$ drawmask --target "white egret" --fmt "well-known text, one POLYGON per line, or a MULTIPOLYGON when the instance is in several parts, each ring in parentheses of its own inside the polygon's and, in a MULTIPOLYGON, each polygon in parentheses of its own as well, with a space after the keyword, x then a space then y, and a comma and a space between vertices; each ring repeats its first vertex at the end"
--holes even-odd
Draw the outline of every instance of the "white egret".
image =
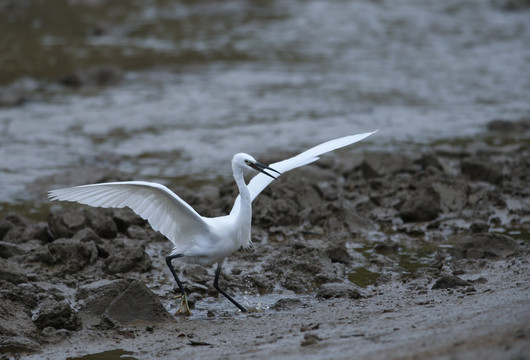
POLYGON ((187 261, 206 265, 217 264, 213 286, 244 313, 248 311, 219 287, 218 282, 221 269, 225 257, 239 249, 251 247, 251 204, 264 188, 280 175, 285 172, 318 160, 320 155, 357 142, 374 133, 374 132, 343 137, 323 143, 291 158, 267 166, 257 161, 250 155, 243 153, 236 154, 232 160, 233 176, 239 190, 239 194, 229 215, 213 218, 203 217, 177 195, 161 184, 139 181, 114 182, 86 185, 49 191, 48 197, 52 200, 71 201, 98 207, 130 208, 141 217, 149 222, 152 228, 167 237, 174 245, 172 252, 166 258, 166 262, 178 285, 181 295, 180 314, 190 314, 185 290, 172 264, 172 259, 181 258, 187 261), (260 172, 246 186, 243 175, 248 168, 260 172))

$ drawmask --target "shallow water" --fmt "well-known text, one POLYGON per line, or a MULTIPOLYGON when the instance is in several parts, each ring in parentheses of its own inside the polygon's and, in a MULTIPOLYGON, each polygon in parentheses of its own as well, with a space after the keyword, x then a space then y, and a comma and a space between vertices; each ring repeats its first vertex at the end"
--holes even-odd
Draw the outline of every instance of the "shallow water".
POLYGON ((530 19, 527 11, 507 11, 495 1, 403 1, 398 5, 391 1, 276 1, 170 2, 172 1, 131 1, 129 6, 103 1, 60 1, 51 6, 30 2, 14 2, 14 8, 0 11, 1 48, 11 51, 0 51, 0 81, 6 84, 26 76, 33 82, 28 102, 21 107, 0 108, 0 197, 3 207, 26 201, 44 201, 44 193, 28 193, 25 186, 38 178, 83 167, 115 169, 130 174, 130 178, 170 182, 210 180, 231 175, 229 160, 239 150, 263 156, 269 152, 299 151, 323 141, 343 135, 380 129, 379 133, 348 152, 375 148, 422 146, 434 140, 483 134, 487 122, 495 118, 516 119, 530 115, 530 19), (56 84, 57 79, 91 65, 111 64, 125 71, 123 80, 107 87, 83 87, 72 90, 56 84))

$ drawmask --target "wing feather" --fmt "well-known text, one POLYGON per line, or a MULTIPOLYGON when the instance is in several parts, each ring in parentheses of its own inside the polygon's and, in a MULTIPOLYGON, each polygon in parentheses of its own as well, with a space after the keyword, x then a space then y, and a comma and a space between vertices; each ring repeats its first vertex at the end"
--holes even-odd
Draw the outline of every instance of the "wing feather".
MULTIPOLYGON (((378 131, 348 136, 332 140, 318 145, 295 156, 285 160, 268 165, 272 168, 282 173, 308 164, 318 160, 320 155, 354 143, 360 141, 376 132, 378 131)), ((252 202, 273 180, 273 179, 261 173, 254 176, 247 186, 249 190, 252 202)), ((239 205, 240 197, 238 196, 231 211, 232 214, 239 209, 239 205)))
POLYGON ((117 182, 86 185, 69 188, 53 190, 49 192, 48 197, 52 200, 70 201, 93 206, 106 208, 111 207, 117 208, 128 207, 144 219, 148 221, 152 228, 166 236, 177 248, 184 249, 189 245, 192 238, 199 236, 209 236, 211 228, 195 210, 183 200, 165 186, 154 183, 138 181, 129 181, 127 182, 117 182))

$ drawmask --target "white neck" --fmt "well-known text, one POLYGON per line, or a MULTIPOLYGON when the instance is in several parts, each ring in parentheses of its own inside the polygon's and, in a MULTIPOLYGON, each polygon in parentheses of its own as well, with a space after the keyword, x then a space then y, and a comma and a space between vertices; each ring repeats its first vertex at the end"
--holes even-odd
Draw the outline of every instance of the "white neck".
POLYGON ((240 199, 239 210, 235 213, 236 219, 237 232, 236 237, 242 247, 246 248, 253 247, 250 237, 250 233, 252 212, 250 194, 245 182, 243 174, 243 170, 240 166, 233 164, 233 176, 240 193, 240 199))

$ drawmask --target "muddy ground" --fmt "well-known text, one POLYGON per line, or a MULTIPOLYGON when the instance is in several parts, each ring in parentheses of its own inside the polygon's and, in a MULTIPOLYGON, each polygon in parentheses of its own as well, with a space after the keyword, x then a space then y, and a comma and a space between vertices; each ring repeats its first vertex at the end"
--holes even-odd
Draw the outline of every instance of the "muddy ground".
MULTIPOLYGON (((239 358, 378 359, 426 358, 447 359, 530 359, 530 299, 529 244, 530 214, 530 148, 527 141, 509 142, 510 132, 528 131, 528 121, 490 123, 491 138, 435 144, 417 152, 363 153, 361 147, 322 158, 318 163, 286 174, 264 191, 254 204, 253 231, 254 251, 236 253, 226 260, 219 285, 252 310, 245 315, 212 288, 214 269, 175 262, 188 289, 193 315, 185 318, 172 316, 178 307, 173 281, 164 261, 172 245, 129 210, 96 209, 68 204, 53 207, 46 222, 37 222, 13 213, 0 219, 0 358, 56 359, 129 358, 239 358)), ((198 190, 179 188, 173 189, 202 214, 216 217, 229 211, 236 193, 236 186, 229 179, 219 188, 207 185, 198 190)), ((272 162, 290 154, 276 154, 262 161, 272 162)), ((105 171, 100 180, 114 180, 105 171)))

